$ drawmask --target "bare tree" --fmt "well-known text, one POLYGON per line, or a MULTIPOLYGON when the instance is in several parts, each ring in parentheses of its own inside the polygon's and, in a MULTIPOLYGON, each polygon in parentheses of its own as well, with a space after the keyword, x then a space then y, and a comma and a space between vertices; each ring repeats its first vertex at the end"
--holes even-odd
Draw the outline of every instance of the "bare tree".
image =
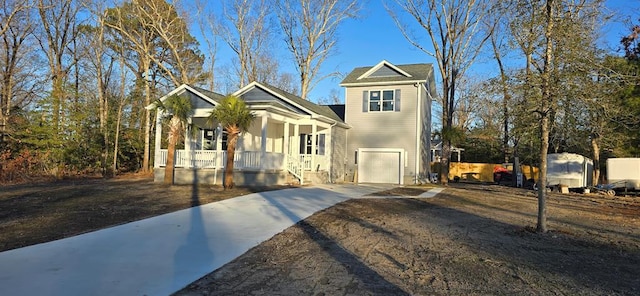
POLYGON ((65 89, 65 85, 68 81, 68 75, 76 60, 71 57, 72 42, 76 37, 77 15, 81 7, 73 0, 38 0, 38 12, 41 22, 41 32, 38 32, 38 41, 48 61, 52 87, 51 92, 52 118, 54 130, 54 138, 58 137, 61 130, 60 126, 66 115, 66 100, 70 97, 65 89))
MULTIPOLYGON (((134 0, 116 8, 110 9, 108 21, 104 23, 121 38, 126 41, 126 47, 137 55, 137 65, 132 65, 129 59, 125 60, 131 69, 136 72, 139 83, 144 83, 144 91, 145 95, 144 106, 149 106, 156 82, 161 78, 169 80, 169 87, 175 87, 184 83, 194 83, 205 80, 206 76, 203 72, 202 65, 204 58, 200 53, 196 39, 189 34, 185 16, 180 14, 178 7, 179 2, 168 3, 164 0, 134 0)), ((150 110, 144 109, 144 151, 142 167, 142 171, 150 171, 150 166, 151 119, 150 110)))
POLYGON ((285 42, 294 58, 296 70, 300 76, 300 96, 304 99, 308 99, 308 95, 318 82, 337 73, 321 76, 320 69, 325 60, 332 54, 338 40, 337 29, 344 20, 356 17, 361 9, 357 0, 300 0, 296 1, 278 0, 275 7, 281 28, 285 38, 285 42))
POLYGON ((234 74, 237 78, 236 87, 241 87, 253 81, 266 82, 263 77, 274 76, 277 72, 277 64, 275 69, 268 64, 275 62, 270 51, 270 42, 273 38, 274 34, 269 24, 269 3, 264 0, 228 0, 222 2, 223 13, 215 27, 216 34, 228 45, 235 54, 236 61, 234 64, 235 72, 234 74), (262 72, 268 72, 266 76, 262 72))
POLYGON ((215 15, 206 12, 206 1, 204 2, 196 1, 197 15, 198 15, 197 19, 200 32, 201 35, 206 44, 208 59, 206 70, 208 72, 207 81, 208 89, 212 91, 216 90, 217 80, 216 82, 217 77, 215 72, 216 58, 218 47, 218 42, 216 34, 211 32, 215 32, 215 15))
MULTIPOLYGON (((502 146, 504 161, 505 163, 509 162, 510 153, 509 152, 509 142, 510 138, 509 134, 510 124, 509 126, 511 97, 509 86, 509 76, 504 61, 506 52, 510 51, 511 47, 508 43, 509 34, 507 29, 509 24, 505 15, 513 5, 513 1, 502 1, 498 0, 494 6, 494 13, 487 16, 487 21, 485 25, 490 28, 493 26, 493 33, 490 37, 490 41, 493 55, 499 70, 499 79, 496 81, 499 83, 502 95, 502 121, 503 119, 502 129, 503 133, 502 138, 503 148, 502 146)), ((514 150, 514 157, 516 156, 515 149, 514 150)))
POLYGON ((342 100, 339 89, 333 88, 329 91, 328 96, 324 98, 320 98, 318 101, 319 104, 331 105, 332 104, 342 104, 342 100))
MULTIPOLYGON (((597 94, 588 81, 597 75, 597 59, 594 54, 597 26, 601 21, 599 17, 603 2, 599 0, 547 0, 538 2, 526 1, 517 1, 511 23, 511 32, 526 58, 524 89, 524 100, 532 102, 530 112, 537 114, 539 132, 537 136, 539 143, 538 158, 540 173, 537 181, 538 191, 538 211, 537 232, 547 232, 546 216, 547 158, 552 137, 556 136, 555 147, 559 147, 560 140, 566 143, 570 140, 567 136, 569 127, 576 128, 580 113, 587 113, 582 109, 577 107, 584 103, 585 99, 597 94)), ((577 129, 570 133, 580 134, 577 129)))
MULTIPOLYGON (((151 52, 147 52, 153 63, 161 69, 163 74, 170 78, 174 88, 184 83, 188 84, 203 81, 205 76, 202 70, 202 66, 204 58, 198 49, 199 45, 196 39, 190 34, 186 15, 180 11, 180 1, 174 1, 170 4, 164 0, 137 0, 133 2, 133 16, 137 17, 141 26, 152 32, 161 39, 160 43, 164 52, 160 56, 151 52)), ((120 33, 126 36, 130 39, 136 36, 128 36, 128 32, 120 30, 120 33)))
POLYGON ((28 10, 25 8, 30 4, 26 1, 14 1, 4 0, 1 5, 0 10, 0 16, 7 22, 0 24, 0 125, 0 149, 9 135, 9 119, 11 115, 11 111, 13 107, 22 107, 22 104, 28 97, 25 92, 29 92, 30 86, 25 82, 30 80, 24 77, 25 73, 29 74, 33 70, 29 65, 29 59, 28 54, 32 49, 27 40, 32 33, 35 27, 28 10), (18 98, 17 94, 22 91, 23 96, 18 98))
MULTIPOLYGON (((136 79, 138 84, 143 82, 144 92, 144 106, 148 106, 152 100, 150 74, 152 67, 152 56, 156 50, 157 34, 141 25, 137 20, 135 13, 135 8, 132 3, 125 3, 121 6, 112 8, 107 11, 107 18, 105 22, 105 26, 110 29, 110 33, 114 35, 113 39, 120 41, 123 54, 127 55, 127 58, 122 60, 130 69, 136 73, 136 79)), ((142 168, 143 173, 150 171, 150 150, 151 128, 150 109, 142 108, 144 118, 141 123, 141 127, 143 130, 144 146, 142 168)))
POLYGON ((116 121, 114 133, 113 158, 112 165, 112 170, 115 174, 118 169, 117 163, 118 157, 121 125, 123 113, 124 108, 127 103, 126 84, 127 79, 127 75, 125 59, 125 49, 122 43, 121 46, 114 49, 120 51, 118 56, 119 60, 120 71, 120 89, 118 95, 119 99, 116 117, 116 121))
POLYGON ((458 80, 458 90, 457 92, 458 98, 455 103, 455 111, 453 115, 453 126, 459 130, 465 132, 471 129, 475 122, 479 120, 481 115, 480 111, 488 111, 486 106, 490 99, 487 93, 483 91, 486 86, 475 77, 471 77, 466 75, 458 80))
POLYGON ((88 44, 87 49, 89 51, 88 58, 92 73, 95 73, 94 79, 96 88, 94 92, 89 92, 98 102, 98 109, 99 127, 103 140, 103 148, 101 162, 102 172, 104 176, 111 176, 115 171, 108 169, 108 162, 110 135, 108 128, 109 111, 110 109, 109 99, 110 95, 108 89, 114 68, 116 59, 108 55, 108 46, 105 37, 107 28, 105 24, 107 11, 103 5, 103 1, 95 1, 92 3, 88 3, 87 6, 93 15, 95 27, 86 27, 86 32, 88 44))
MULTIPOLYGON (((112 30, 125 45, 127 52, 135 53, 135 59, 128 58, 124 60, 132 70, 136 72, 137 81, 144 84, 144 106, 148 106, 151 102, 151 98, 160 74, 169 81, 171 88, 184 83, 195 83, 204 80, 205 76, 202 71, 202 64, 204 57, 199 53, 197 41, 189 34, 187 24, 176 7, 177 2, 170 4, 163 0, 135 0, 109 10, 107 14, 108 18, 105 25, 112 30)), ((151 136, 150 111, 144 108, 144 119, 142 124, 144 131, 144 140, 143 171, 148 171, 150 167, 150 140, 151 136)))
POLYGON ((494 26, 487 27, 482 25, 486 17, 491 11, 492 0, 415 0, 401 1, 397 0, 394 4, 386 5, 388 11, 407 40, 414 46, 425 53, 435 58, 442 77, 442 137, 443 141, 440 180, 441 184, 447 184, 451 151, 451 140, 459 133, 453 127, 453 116, 455 109, 457 81, 473 63, 491 34, 494 26), (431 42, 426 45, 421 42, 421 36, 417 36, 410 30, 406 15, 417 23, 422 30, 426 31, 431 42))
POLYGON ((0 17, 3 21, 0 24, 0 35, 4 35, 4 33, 8 30, 15 19, 18 19, 24 16, 24 12, 33 7, 32 0, 0 0, 0 17))
POLYGON ((544 47, 543 66, 541 74, 541 89, 542 97, 540 101, 540 109, 538 110, 540 115, 540 128, 541 142, 539 158, 540 159, 538 187, 538 212, 537 231, 542 233, 547 232, 546 205, 546 196, 547 156, 549 144, 549 120, 550 114, 553 110, 555 97, 552 89, 551 80, 552 63, 553 59, 553 32, 555 21, 556 7, 554 7, 554 0, 547 0, 544 7, 545 15, 545 27, 544 34, 546 41, 544 47))

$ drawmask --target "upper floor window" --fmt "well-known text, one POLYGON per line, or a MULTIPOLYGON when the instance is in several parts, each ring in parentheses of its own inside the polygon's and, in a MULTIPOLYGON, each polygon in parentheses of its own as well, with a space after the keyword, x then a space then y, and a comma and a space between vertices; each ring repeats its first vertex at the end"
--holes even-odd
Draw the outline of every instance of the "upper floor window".
POLYGON ((369 111, 394 111, 394 90, 384 90, 382 91, 370 91, 370 97, 369 101, 370 106, 369 111))
POLYGON ((363 91, 363 112, 390 111, 400 111, 400 90, 374 90, 370 91, 363 91))

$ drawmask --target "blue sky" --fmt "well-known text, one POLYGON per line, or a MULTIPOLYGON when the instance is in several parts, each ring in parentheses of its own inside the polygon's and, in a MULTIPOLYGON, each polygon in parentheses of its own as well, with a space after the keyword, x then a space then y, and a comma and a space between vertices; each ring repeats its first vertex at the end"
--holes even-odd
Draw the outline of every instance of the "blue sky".
MULTIPOLYGON (((368 0, 365 4, 360 18, 355 20, 346 20, 339 29, 339 38, 335 54, 326 60, 322 68, 322 73, 340 72, 345 75, 355 67, 372 66, 384 59, 394 64, 425 63, 435 63, 434 59, 411 45, 403 36, 385 9, 381 0, 368 0)), ((640 16, 640 0, 607 0, 606 5, 613 12, 618 14, 610 24, 603 28, 603 37, 602 44, 615 50, 621 37, 628 31, 628 20, 636 21, 640 16)), ((310 100, 314 102, 321 98, 327 97, 332 89, 337 89, 342 96, 344 92, 339 85, 341 78, 327 78, 318 84, 310 94, 310 100)), ((488 58, 480 58, 469 72, 484 76, 490 76, 495 72, 493 63, 488 58)), ((285 45, 277 47, 281 51, 276 54, 281 60, 281 65, 284 71, 296 73, 285 45)), ((231 61, 232 53, 220 41, 217 58, 217 65, 222 65, 231 61)), ((439 84, 440 77, 435 77, 439 84)))

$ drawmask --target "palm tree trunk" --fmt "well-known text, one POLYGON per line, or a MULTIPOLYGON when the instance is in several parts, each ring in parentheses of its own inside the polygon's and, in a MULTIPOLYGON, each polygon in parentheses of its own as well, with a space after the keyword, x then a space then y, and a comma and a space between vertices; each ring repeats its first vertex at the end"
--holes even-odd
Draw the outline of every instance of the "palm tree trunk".
POLYGON ((165 167, 164 183, 171 185, 174 183, 175 159, 175 149, 179 133, 178 129, 180 128, 180 123, 178 118, 174 116, 171 120, 170 127, 168 143, 167 155, 167 159, 165 167))
POLYGON ((237 143, 238 133, 228 132, 227 154, 225 170, 224 181, 223 185, 224 189, 232 189, 234 186, 233 180, 234 160, 235 149, 237 143))

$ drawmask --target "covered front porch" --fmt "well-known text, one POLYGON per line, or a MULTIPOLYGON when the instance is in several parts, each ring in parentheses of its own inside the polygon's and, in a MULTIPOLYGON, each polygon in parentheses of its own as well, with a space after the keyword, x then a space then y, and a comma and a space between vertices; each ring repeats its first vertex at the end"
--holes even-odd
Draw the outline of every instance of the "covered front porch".
MULTIPOLYGON (((298 158, 297 163, 300 163, 303 171, 310 171, 313 169, 312 160, 312 155, 287 155, 280 153, 266 152, 263 159, 261 151, 236 151, 234 157, 234 169, 250 169, 279 170, 287 168, 289 162, 289 158, 298 158)), ((200 150, 192 150, 178 149, 176 152, 176 158, 175 167, 190 168, 196 168, 219 169, 224 168, 226 161, 226 151, 200 150)), ((160 149, 160 153, 157 167, 165 167, 167 158, 167 149, 160 149)), ((321 164, 326 162, 326 156, 315 156, 315 161, 318 165, 317 169, 327 169, 321 164)), ((293 159, 291 162, 297 162, 293 159)))
MULTIPOLYGON (((280 184, 294 182, 304 183, 310 174, 316 175, 330 170, 331 124, 307 117, 294 118, 262 110, 254 111, 256 118, 247 132, 241 135, 236 146, 234 158, 234 178, 237 185, 262 185, 262 183, 273 183, 280 184), (247 175, 254 176, 247 179, 247 175)), ((176 183, 196 183, 221 184, 226 163, 227 138, 223 128, 216 123, 207 123, 208 112, 199 109, 191 119, 191 127, 196 132, 186 131, 183 145, 175 152, 176 183)), ((167 159, 167 149, 163 145, 163 131, 161 118, 162 114, 158 114, 156 125, 156 140, 154 166, 160 174, 156 174, 157 179, 163 177, 167 159)))

